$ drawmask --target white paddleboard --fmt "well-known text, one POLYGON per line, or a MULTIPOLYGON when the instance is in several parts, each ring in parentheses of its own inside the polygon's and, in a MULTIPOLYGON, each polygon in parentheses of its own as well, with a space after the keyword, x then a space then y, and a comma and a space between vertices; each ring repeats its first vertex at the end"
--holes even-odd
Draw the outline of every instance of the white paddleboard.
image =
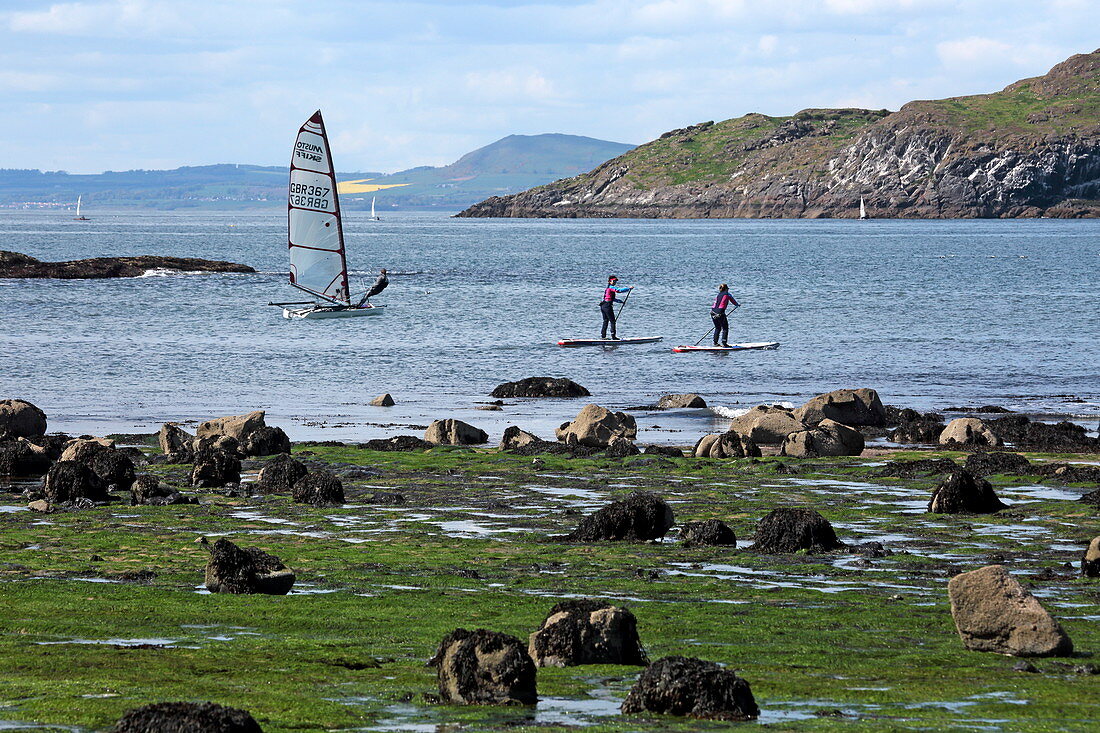
POLYGON ((565 347, 594 346, 613 346, 637 344, 653 343, 661 341, 664 337, 631 337, 633 338, 611 339, 602 338, 598 339, 562 339, 557 342, 557 345, 565 347))
POLYGON ((747 350, 773 350, 778 349, 780 344, 777 342, 752 342, 748 343, 740 343, 732 344, 728 347, 718 346, 706 346, 684 345, 674 347, 671 351, 679 353, 699 351, 708 352, 725 352, 747 350))

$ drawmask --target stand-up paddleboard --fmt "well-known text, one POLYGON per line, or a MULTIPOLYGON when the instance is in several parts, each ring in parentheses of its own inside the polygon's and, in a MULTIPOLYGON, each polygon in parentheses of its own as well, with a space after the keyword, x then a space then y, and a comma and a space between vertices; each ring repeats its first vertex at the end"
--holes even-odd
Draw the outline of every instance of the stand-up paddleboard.
POLYGON ((661 341, 663 337, 638 337, 615 339, 600 338, 598 339, 562 339, 557 342, 557 345, 564 347, 597 346, 614 346, 653 343, 661 341))
POLYGON ((679 353, 700 351, 703 352, 726 352, 746 350, 773 350, 778 349, 780 344, 777 342, 753 342, 749 343, 740 343, 732 344, 728 347, 718 346, 709 346, 681 345, 673 348, 672 351, 679 353))

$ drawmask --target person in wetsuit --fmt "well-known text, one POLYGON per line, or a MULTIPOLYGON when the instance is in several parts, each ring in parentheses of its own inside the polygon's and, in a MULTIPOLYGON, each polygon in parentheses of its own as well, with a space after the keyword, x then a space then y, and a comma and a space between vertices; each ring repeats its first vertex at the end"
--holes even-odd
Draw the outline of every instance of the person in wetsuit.
POLYGON ((389 282, 386 269, 381 267, 379 276, 371 287, 357 305, 357 307, 362 307, 372 297, 380 293, 388 286, 389 282))
POLYGON ((625 293, 630 291, 631 287, 617 287, 618 278, 613 275, 608 277, 608 283, 601 302, 600 307, 603 319, 601 334, 601 339, 606 338, 609 324, 610 326, 612 340, 618 340, 616 333, 616 318, 614 306, 615 302, 622 302, 615 297, 619 293, 625 293))
POLYGON ((714 324, 713 339, 714 346, 718 346, 720 342, 722 347, 729 347, 728 339, 729 327, 726 311, 727 306, 732 303, 736 308, 740 305, 729 293, 727 284, 723 283, 719 286, 718 293, 711 307, 711 317, 714 324))

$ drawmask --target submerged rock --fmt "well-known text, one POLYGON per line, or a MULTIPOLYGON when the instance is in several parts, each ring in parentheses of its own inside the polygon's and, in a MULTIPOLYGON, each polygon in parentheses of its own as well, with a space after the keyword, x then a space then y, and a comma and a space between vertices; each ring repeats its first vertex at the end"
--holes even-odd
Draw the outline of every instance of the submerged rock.
POLYGON ((957 575, 950 580, 948 588, 952 616, 965 648, 974 651, 986 651, 1017 656, 1067 656, 1073 652, 1072 641, 1057 622, 1042 606, 1002 565, 993 565, 957 575))
POLYGON ((113 733, 262 733, 262 729, 246 710, 223 706, 209 702, 163 702, 148 705, 127 711, 113 729, 113 733))
POLYGON ((624 412, 613 412, 595 404, 590 404, 581 409, 573 421, 562 424, 556 431, 556 436, 559 441, 568 444, 577 444, 595 448, 606 448, 616 439, 621 438, 633 441, 637 435, 637 426, 634 418, 624 412))
POLYGON ((676 409, 703 408, 707 407, 707 403, 700 395, 692 393, 686 394, 670 394, 661 396, 658 400, 657 405, 657 409, 676 409))
POLYGON ((489 395, 495 398, 571 398, 590 396, 590 392, 582 386, 566 378, 540 377, 530 377, 513 382, 508 382, 498 385, 489 395))
POLYGON ((444 637, 436 653, 428 664, 437 668, 439 692, 442 702, 452 704, 505 705, 511 704, 533 705, 537 702, 536 667, 521 641, 512 635, 480 629, 473 631, 459 628, 444 637))
POLYGON ((90 468, 84 464, 76 461, 59 461, 50 467, 43 480, 43 493, 48 502, 55 505, 84 499, 94 502, 104 502, 110 499, 102 479, 90 468))
POLYGON ((460 420, 450 419, 433 421, 426 430, 424 440, 432 445, 475 445, 484 444, 489 440, 486 432, 460 420))
POLYGON ((531 634, 528 651, 537 666, 547 667, 552 666, 561 667, 592 664, 647 665, 648 661, 638 635, 636 618, 628 609, 617 607, 603 601, 588 599, 576 599, 555 604, 537 631, 531 634))
POLYGON ((205 586, 214 593, 287 595, 295 581, 295 574, 285 566, 279 558, 254 547, 242 548, 222 537, 208 547, 210 554, 205 573, 205 586))
POLYGON ((928 511, 934 513, 993 513, 1007 506, 999 500, 988 481, 981 478, 976 478, 964 469, 959 469, 954 472, 934 490, 928 505, 928 511))
POLYGON ((809 425, 815 425, 827 419, 849 426, 865 426, 882 427, 887 424, 887 413, 876 391, 868 388, 842 389, 816 396, 794 411, 795 418, 809 425))
POLYGON ((736 546, 736 537, 734 531, 726 523, 714 518, 703 521, 685 523, 680 532, 680 537, 684 547, 701 546, 736 546))
POLYGON ((342 482, 331 472, 321 469, 314 469, 294 483, 292 490, 292 497, 295 502, 311 504, 315 506, 322 506, 339 505, 345 503, 345 497, 342 482))
POLYGON ((623 500, 613 502, 584 518, 573 532, 566 536, 566 540, 582 542, 607 540, 614 541, 624 540, 647 541, 662 538, 674 524, 673 510, 662 498, 650 492, 634 491, 623 500))
POLYGON ((368 441, 360 446, 367 450, 391 452, 402 451, 407 451, 426 450, 431 448, 432 444, 418 437, 409 435, 402 435, 389 438, 381 439, 373 439, 368 441))
POLYGON ((749 720, 759 716, 759 710, 747 681, 715 663, 695 658, 670 655, 657 661, 643 671, 623 702, 621 709, 624 714, 648 712, 720 720, 749 720))
POLYGON ((45 413, 35 405, 27 401, 18 399, 2 399, 0 403, 0 440, 20 438, 30 438, 44 435, 47 428, 47 419, 45 413))
POLYGON ((755 551, 763 553, 791 553, 803 550, 814 552, 827 552, 843 547, 830 523, 818 512, 802 508, 777 508, 761 519, 756 528, 753 547, 755 551))
POLYGON ((693 456, 721 459, 728 458, 761 457, 760 448, 751 439, 731 430, 725 433, 712 435, 705 435, 697 442, 693 449, 693 456))
POLYGON ((1092 539, 1086 551, 1082 557, 1080 567, 1082 576, 1091 578, 1100 577, 1100 536, 1092 539))
POLYGON ((981 446, 998 447, 1002 444, 1002 440, 985 421, 977 418, 958 418, 948 423, 939 437, 938 442, 941 445, 981 446))
POLYGON ((965 470, 978 477, 997 474, 1028 474, 1033 472, 1033 466, 1027 458, 1019 454, 1006 452, 977 452, 969 455, 964 465, 965 470))

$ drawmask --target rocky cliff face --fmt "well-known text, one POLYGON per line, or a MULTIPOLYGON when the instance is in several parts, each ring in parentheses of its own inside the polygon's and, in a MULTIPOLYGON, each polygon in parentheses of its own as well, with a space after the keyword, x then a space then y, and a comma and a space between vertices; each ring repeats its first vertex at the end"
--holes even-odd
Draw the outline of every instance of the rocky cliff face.
POLYGON ((493 197, 466 210, 460 216, 530 217, 761 218, 857 218, 861 195, 871 216, 885 218, 1100 217, 1100 51, 1071 57, 1040 78, 1021 80, 994 94, 909 103, 897 112, 858 110, 806 110, 786 119, 753 114, 715 124, 709 122, 668 133, 585 174, 505 197, 493 197))

